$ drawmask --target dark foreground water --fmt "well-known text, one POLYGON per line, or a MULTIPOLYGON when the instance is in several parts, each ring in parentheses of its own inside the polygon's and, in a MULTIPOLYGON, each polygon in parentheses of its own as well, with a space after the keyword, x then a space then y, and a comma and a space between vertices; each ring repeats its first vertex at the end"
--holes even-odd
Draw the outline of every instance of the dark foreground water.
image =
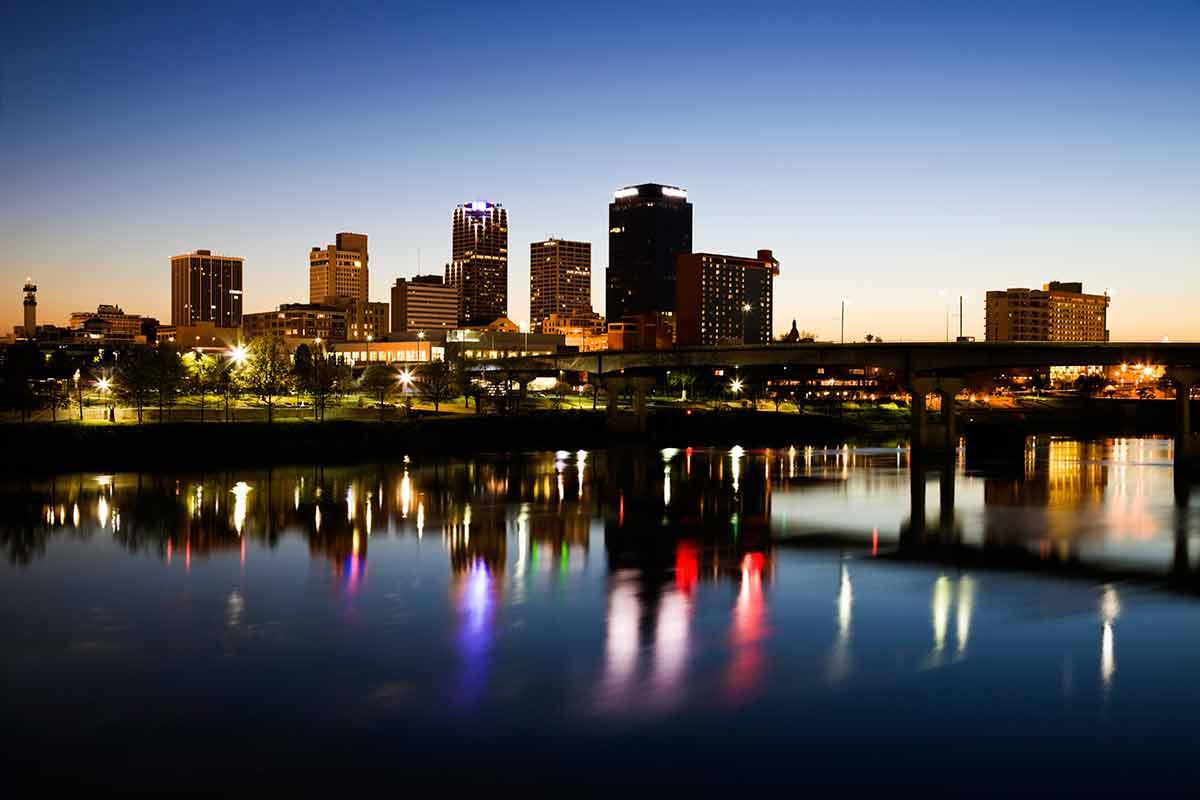
POLYGON ((1169 441, 1133 440, 1085 443, 1045 439, 1029 442, 1024 463, 932 471, 912 482, 905 451, 812 449, 565 452, 447 462, 417 459, 347 468, 302 467, 198 474, 72 474, 0 485, 0 619, 2 751, 7 786, 42 790, 87 787, 160 793, 280 790, 318 794, 432 788, 453 795, 521 783, 541 795, 601 792, 726 793, 766 782, 826 794, 870 784, 892 794, 908 784, 956 794, 1192 790, 1197 787, 1196 729, 1200 722, 1200 605, 1192 594, 1200 494, 1174 482, 1169 441))

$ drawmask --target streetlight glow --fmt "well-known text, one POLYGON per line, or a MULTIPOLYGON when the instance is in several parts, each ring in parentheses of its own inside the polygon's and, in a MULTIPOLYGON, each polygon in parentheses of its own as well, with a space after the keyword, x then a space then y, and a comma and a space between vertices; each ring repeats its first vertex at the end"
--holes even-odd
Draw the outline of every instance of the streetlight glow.
POLYGON ((739 394, 743 388, 743 384, 742 380, 738 378, 734 378, 730 383, 730 390, 735 394, 739 394))
POLYGON ((240 343, 238 343, 230 349, 230 359, 235 365, 240 366, 244 364, 248 358, 248 352, 246 346, 240 343))

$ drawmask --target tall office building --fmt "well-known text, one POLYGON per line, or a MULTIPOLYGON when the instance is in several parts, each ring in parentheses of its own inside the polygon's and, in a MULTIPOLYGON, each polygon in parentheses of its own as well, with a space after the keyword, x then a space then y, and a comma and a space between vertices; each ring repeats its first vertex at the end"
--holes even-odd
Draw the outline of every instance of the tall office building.
POLYGON ((606 317, 612 322, 639 315, 674 312, 676 300, 676 256, 692 252, 692 206, 684 189, 651 183, 618 189, 609 208, 609 261, 606 279, 606 317))
POLYGON ((208 323, 217 328, 236 328, 241 325, 243 305, 242 286, 244 258, 216 255, 209 250, 198 250, 171 257, 172 285, 172 325, 178 327, 196 326, 201 323, 208 323))
POLYGON ((591 312, 591 243, 556 239, 549 239, 530 244, 530 327, 536 332, 542 332, 542 325, 551 314, 568 315, 586 314, 591 312))
POLYGON ((1084 342, 1108 341, 1107 310, 1110 299, 1107 295, 1084 294, 1082 282, 1054 282, 1043 285, 1043 289, 1013 288, 1003 291, 990 291, 986 294, 985 317, 985 337, 987 341, 1039 341, 1084 342))
POLYGON ((369 299, 369 268, 368 237, 364 234, 341 232, 336 234, 336 243, 323 248, 313 247, 310 252, 310 304, 329 304, 339 297, 364 302, 369 299))
POLYGON ((480 201, 461 204, 455 208, 452 221, 452 261, 446 265, 445 283, 457 290, 459 303, 458 322, 465 327, 482 327, 507 314, 508 227, 506 210, 498 203, 480 201))
POLYGON ((418 275, 409 280, 397 278, 391 290, 391 331, 395 333, 451 329, 457 327, 458 315, 458 294, 455 288, 445 284, 442 275, 418 275))
POLYGON ((682 345, 765 344, 771 341, 773 313, 773 278, 779 274, 779 262, 774 258, 771 250, 759 250, 755 258, 705 253, 682 254, 677 257, 676 343, 682 345))

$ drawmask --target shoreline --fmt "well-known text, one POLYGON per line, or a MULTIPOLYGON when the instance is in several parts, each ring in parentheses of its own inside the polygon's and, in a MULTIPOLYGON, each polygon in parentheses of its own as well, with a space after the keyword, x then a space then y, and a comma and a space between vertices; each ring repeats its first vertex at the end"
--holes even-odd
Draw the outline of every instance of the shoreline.
MULTIPOLYGON (((275 465, 285 463, 345 464, 365 460, 385 461, 420 454, 448 455, 590 449, 635 445, 658 446, 729 446, 766 447, 786 445, 840 446, 844 444, 894 446, 908 443, 907 415, 799 414, 749 410, 730 410, 697 412, 651 411, 645 432, 609 432, 604 411, 543 411, 505 416, 479 415, 422 415, 396 421, 256 422, 171 422, 136 425, 80 425, 68 422, 0 425, 0 440, 9 456, 0 471, 7 474, 77 470, 123 471, 140 469, 275 465)), ((1080 414, 1077 408, 1050 413, 1018 414, 1000 412, 963 414, 961 429, 976 455, 1004 457, 1028 435, 1109 436, 1171 434, 1169 420, 1162 414, 1080 414)))

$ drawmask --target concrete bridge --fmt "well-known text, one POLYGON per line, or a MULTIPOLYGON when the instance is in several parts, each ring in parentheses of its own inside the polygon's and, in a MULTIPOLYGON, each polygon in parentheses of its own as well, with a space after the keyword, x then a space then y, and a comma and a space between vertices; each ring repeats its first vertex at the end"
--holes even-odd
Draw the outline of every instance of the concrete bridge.
POLYGON ((646 397, 658 378, 670 370, 791 367, 880 368, 892 372, 912 396, 912 444, 920 449, 952 449, 958 438, 955 420, 955 400, 969 374, 1019 368, 1047 368, 1053 366, 1111 366, 1136 363, 1162 366, 1177 388, 1177 431, 1184 454, 1194 452, 1189 394, 1200 382, 1200 343, 1138 342, 1069 343, 1029 342, 887 343, 810 343, 715 347, 690 347, 650 351, 606 351, 590 353, 570 353, 496 360, 485 368, 503 370, 524 387, 532 378, 568 372, 583 373, 607 393, 610 418, 616 419, 619 395, 632 391, 636 425, 645 425, 646 397), (931 393, 941 396, 945 424, 934 427, 926 423, 926 400, 931 393))

